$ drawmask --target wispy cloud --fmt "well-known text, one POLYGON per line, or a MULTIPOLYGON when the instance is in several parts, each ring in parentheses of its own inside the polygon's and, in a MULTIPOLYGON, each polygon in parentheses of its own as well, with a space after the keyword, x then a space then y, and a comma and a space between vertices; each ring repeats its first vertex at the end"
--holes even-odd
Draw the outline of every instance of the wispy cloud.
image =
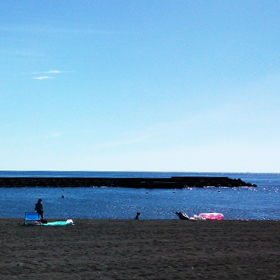
POLYGON ((40 80, 51 79, 54 77, 48 76, 41 76, 39 77, 33 77, 33 79, 40 80))
POLYGON ((53 70, 49 70, 47 71, 35 71, 30 74, 36 75, 49 74, 58 74, 67 72, 71 72, 69 71, 53 70))
POLYGON ((62 73, 65 71, 54 70, 50 70, 43 73, 55 74, 62 73))
POLYGON ((33 76, 32 78, 37 80, 54 79, 57 74, 73 72, 74 71, 69 71, 53 70, 50 70, 46 71, 42 71, 32 72, 31 75, 33 75, 33 76), (35 76, 36 74, 36 77, 34 77, 35 76))

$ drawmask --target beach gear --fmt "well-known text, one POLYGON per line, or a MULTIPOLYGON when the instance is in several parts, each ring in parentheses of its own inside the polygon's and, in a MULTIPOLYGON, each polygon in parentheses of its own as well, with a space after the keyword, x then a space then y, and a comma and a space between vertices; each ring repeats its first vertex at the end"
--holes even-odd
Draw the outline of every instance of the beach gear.
POLYGON ((70 225, 74 225, 73 220, 71 219, 69 219, 65 221, 55 221, 44 223, 39 223, 35 225, 48 226, 63 226, 70 225))
POLYGON ((192 216, 194 217, 190 217, 190 220, 195 220, 193 221, 200 220, 206 220, 206 219, 197 215, 192 216))
POLYGON ((179 218, 181 220, 189 220, 189 218, 187 214, 185 213, 179 212, 175 212, 175 213, 179 218))
POLYGON ((207 220, 222 220, 224 219, 224 215, 221 213, 200 213, 198 216, 207 220))
POLYGON ((37 220, 40 220, 39 216, 37 212, 25 212, 24 223, 26 225, 30 224, 34 224, 35 223, 39 221, 37 220))
POLYGON ((68 219, 65 221, 53 221, 49 222, 46 220, 40 219, 38 213, 36 212, 25 212, 24 225, 25 226, 59 226, 74 225, 74 223, 72 219, 68 219))

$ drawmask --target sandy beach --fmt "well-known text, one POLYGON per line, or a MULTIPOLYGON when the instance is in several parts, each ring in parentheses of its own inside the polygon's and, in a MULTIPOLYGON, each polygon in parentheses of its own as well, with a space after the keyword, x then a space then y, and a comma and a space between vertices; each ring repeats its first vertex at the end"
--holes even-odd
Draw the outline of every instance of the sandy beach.
POLYGON ((74 220, 75 225, 50 227, 42 226, 22 226, 23 219, 6 219, 0 219, 1 246, 0 279, 125 279, 155 279, 159 280, 184 279, 280 279, 280 270, 279 266, 280 254, 280 221, 201 221, 163 220, 74 220))

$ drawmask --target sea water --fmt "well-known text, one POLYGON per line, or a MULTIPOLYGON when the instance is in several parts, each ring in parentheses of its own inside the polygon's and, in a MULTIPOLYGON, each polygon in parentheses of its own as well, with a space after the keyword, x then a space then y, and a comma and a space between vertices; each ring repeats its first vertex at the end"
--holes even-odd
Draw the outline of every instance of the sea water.
POLYGON ((174 172, 73 172, 29 171, 0 171, 0 177, 114 177, 131 178, 135 177, 152 178, 167 178, 173 176, 224 176, 234 179, 239 179, 257 185, 257 187, 227 188, 198 188, 176 189, 143 189, 108 187, 84 187, 64 188, 38 187, 8 188, 0 187, 0 217, 23 218, 26 211, 33 211, 38 198, 43 198, 45 218, 73 219, 77 218, 92 219, 133 219, 137 212, 141 212, 140 219, 178 219, 174 213, 177 211, 186 213, 190 216, 204 212, 216 212, 223 213, 226 219, 278 220, 280 216, 280 174, 256 173, 196 173, 174 172))

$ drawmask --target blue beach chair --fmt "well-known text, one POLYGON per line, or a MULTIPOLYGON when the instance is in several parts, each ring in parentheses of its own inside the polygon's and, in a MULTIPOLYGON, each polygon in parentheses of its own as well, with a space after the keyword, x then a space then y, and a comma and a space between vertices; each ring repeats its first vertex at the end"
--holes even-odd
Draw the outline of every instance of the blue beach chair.
POLYGON ((36 224, 34 223, 40 220, 39 216, 37 212, 25 212, 24 225, 36 224))

